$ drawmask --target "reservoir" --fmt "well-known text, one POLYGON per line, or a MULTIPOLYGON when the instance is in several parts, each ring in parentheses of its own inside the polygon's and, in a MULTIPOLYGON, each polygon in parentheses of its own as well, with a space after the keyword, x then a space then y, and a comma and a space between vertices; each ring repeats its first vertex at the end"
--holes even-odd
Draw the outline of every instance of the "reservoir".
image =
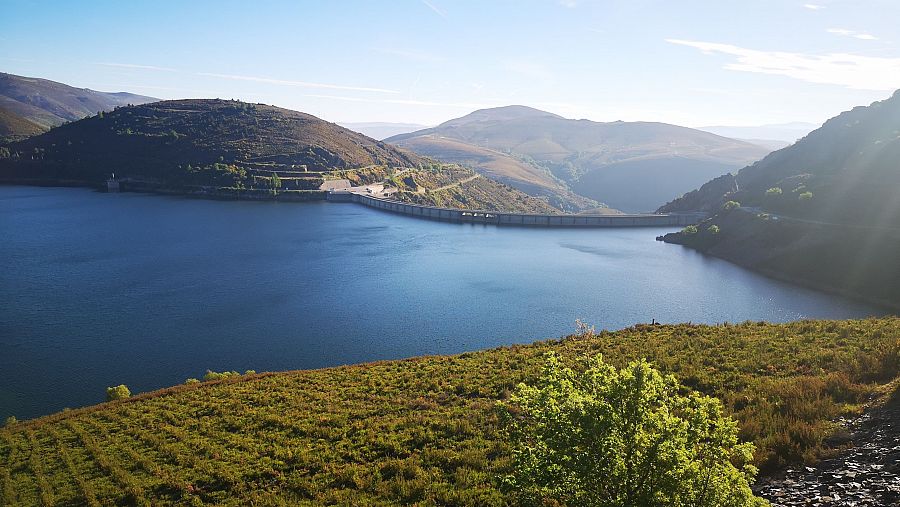
POLYGON ((103 401, 106 387, 125 383, 135 393, 173 385, 211 370, 266 371, 312 368, 428 354, 447 354, 558 337, 574 332, 576 319, 610 330, 648 322, 738 322, 746 320, 788 321, 805 318, 855 318, 886 313, 879 308, 765 278, 736 266, 654 238, 672 228, 596 229, 549 229, 435 222, 385 212, 350 203, 299 203, 212 201, 138 194, 106 194, 84 189, 0 186, 0 416, 24 419, 103 401))

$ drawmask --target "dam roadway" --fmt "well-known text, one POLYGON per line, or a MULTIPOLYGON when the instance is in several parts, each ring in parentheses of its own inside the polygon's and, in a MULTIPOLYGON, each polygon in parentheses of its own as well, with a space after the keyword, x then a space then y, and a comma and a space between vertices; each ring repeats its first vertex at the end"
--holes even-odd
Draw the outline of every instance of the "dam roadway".
POLYGON ((414 217, 441 221, 463 223, 477 223, 512 226, 555 227, 662 227, 683 226, 695 224, 706 217, 702 214, 693 213, 685 214, 621 214, 615 215, 531 214, 433 207, 400 202, 349 191, 334 191, 328 193, 327 200, 334 202, 350 202, 357 203, 373 208, 414 217))

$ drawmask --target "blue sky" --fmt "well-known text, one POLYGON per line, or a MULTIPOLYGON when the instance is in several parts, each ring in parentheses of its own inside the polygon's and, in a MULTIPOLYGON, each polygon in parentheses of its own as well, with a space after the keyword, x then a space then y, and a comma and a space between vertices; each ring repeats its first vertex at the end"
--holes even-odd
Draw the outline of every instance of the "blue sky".
POLYGON ((607 121, 652 120, 687 125, 751 125, 797 121, 820 122, 846 109, 888 97, 900 84, 900 2, 893 0, 708 0, 530 0, 234 1, 36 1, 0 0, 0 70, 105 91, 128 91, 163 98, 204 97, 236 98, 301 110, 335 122, 382 121, 433 124, 485 107, 521 103, 571 117, 607 121))

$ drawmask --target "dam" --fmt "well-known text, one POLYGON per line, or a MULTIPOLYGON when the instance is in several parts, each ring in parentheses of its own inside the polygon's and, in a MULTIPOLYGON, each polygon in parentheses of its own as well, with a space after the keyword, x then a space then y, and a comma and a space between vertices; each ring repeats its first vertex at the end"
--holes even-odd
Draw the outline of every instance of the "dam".
POLYGON ((510 226, 549 227, 650 227, 685 226, 694 224, 706 218, 705 214, 699 213, 671 214, 619 214, 611 215, 537 214, 503 212, 435 207, 407 203, 349 191, 330 191, 327 196, 327 200, 333 202, 351 202, 386 211, 425 219, 461 223, 477 223, 510 226))

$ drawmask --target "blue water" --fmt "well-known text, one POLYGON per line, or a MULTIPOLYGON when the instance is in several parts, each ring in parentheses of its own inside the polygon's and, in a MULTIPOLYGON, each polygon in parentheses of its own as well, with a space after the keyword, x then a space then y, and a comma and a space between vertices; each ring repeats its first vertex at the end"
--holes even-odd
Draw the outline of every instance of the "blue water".
POLYGON ((534 229, 440 223, 390 214, 353 204, 208 201, 135 194, 103 194, 87 189, 0 187, 0 418, 12 414, 22 419, 103 401, 106 386, 126 383, 134 393, 164 387, 202 376, 206 369, 266 371, 309 368, 419 355, 452 353, 562 336, 574 331, 576 318, 601 328, 616 329, 642 322, 788 321, 803 318, 848 318, 882 313, 877 308, 770 280, 725 262, 654 240, 667 229, 534 229))

